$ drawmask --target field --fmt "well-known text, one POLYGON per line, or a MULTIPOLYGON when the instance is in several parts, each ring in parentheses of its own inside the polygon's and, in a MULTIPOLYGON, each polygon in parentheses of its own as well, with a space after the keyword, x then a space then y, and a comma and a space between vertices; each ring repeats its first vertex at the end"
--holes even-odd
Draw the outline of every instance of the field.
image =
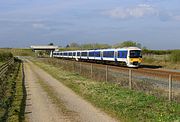
POLYGON ((34 56, 35 55, 33 51, 31 49, 25 48, 0 48, 0 52, 10 52, 15 56, 34 56))
POLYGON ((124 121, 171 121, 180 120, 180 104, 178 103, 172 102, 170 103, 159 98, 157 98, 151 95, 147 95, 141 92, 139 92, 120 87, 119 85, 107 82, 98 82, 93 80, 87 79, 79 75, 79 74, 66 71, 60 66, 59 67, 48 64, 42 63, 43 62, 34 61, 34 63, 49 73, 54 77, 65 84, 65 85, 69 87, 74 91, 89 101, 96 106, 100 108, 108 113, 112 116, 124 121))
POLYGON ((158 55, 150 54, 148 55, 143 55, 143 61, 142 63, 146 65, 150 65, 159 66, 165 69, 170 69, 179 70, 180 68, 180 64, 179 60, 178 62, 175 62, 171 61, 170 57, 172 56, 168 54, 164 55, 158 55))

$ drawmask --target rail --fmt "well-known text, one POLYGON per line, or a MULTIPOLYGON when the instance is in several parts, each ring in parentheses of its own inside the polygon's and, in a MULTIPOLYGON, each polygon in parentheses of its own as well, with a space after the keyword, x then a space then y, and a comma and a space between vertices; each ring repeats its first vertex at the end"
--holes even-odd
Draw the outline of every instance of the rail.
POLYGON ((7 61, 7 62, 0 66, 0 77, 6 73, 8 69, 9 66, 14 63, 14 58, 12 58, 7 61))

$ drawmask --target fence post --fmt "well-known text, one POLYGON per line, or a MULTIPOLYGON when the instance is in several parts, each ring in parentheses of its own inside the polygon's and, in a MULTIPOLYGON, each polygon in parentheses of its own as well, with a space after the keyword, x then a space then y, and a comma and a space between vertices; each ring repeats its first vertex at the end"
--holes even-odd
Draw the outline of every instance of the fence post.
POLYGON ((82 66, 81 65, 82 65, 80 61, 80 74, 81 74, 82 66))
POLYGON ((173 75, 169 74, 169 101, 173 100, 172 99, 172 76, 173 75))
POLYGON ((74 73, 76 71, 75 64, 75 62, 73 62, 73 67, 74 73))
POLYGON ((106 65, 106 82, 108 82, 108 65, 106 65))
POLYGON ((91 80, 93 77, 93 64, 91 64, 91 80))
POLYGON ((129 89, 132 89, 132 71, 133 70, 129 69, 129 89))

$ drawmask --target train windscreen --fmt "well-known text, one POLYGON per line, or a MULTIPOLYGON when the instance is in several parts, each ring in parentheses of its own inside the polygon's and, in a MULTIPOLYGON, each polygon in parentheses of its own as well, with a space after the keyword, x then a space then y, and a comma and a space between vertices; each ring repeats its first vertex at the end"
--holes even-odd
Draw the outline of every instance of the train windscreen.
POLYGON ((130 50, 130 58, 141 58, 142 57, 141 50, 130 50))

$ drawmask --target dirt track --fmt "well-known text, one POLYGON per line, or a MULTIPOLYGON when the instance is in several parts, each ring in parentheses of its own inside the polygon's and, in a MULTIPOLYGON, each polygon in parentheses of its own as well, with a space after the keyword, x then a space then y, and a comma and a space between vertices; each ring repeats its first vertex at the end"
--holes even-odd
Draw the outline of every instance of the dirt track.
POLYGON ((70 121, 75 122, 73 121, 82 122, 115 122, 116 120, 112 118, 103 112, 96 108, 76 94, 70 89, 65 86, 60 82, 55 79, 47 73, 27 60, 26 60, 24 64, 25 64, 25 79, 27 91, 27 102, 26 113, 29 121, 36 122, 64 122, 70 121), (55 96, 59 99, 55 102, 53 101, 47 92, 39 81, 40 80, 49 87, 54 96, 55 96), (61 106, 57 105, 58 102, 62 104, 63 103, 61 106), (65 113, 63 109, 67 109, 65 113), (62 107, 65 106, 65 108, 62 107))

